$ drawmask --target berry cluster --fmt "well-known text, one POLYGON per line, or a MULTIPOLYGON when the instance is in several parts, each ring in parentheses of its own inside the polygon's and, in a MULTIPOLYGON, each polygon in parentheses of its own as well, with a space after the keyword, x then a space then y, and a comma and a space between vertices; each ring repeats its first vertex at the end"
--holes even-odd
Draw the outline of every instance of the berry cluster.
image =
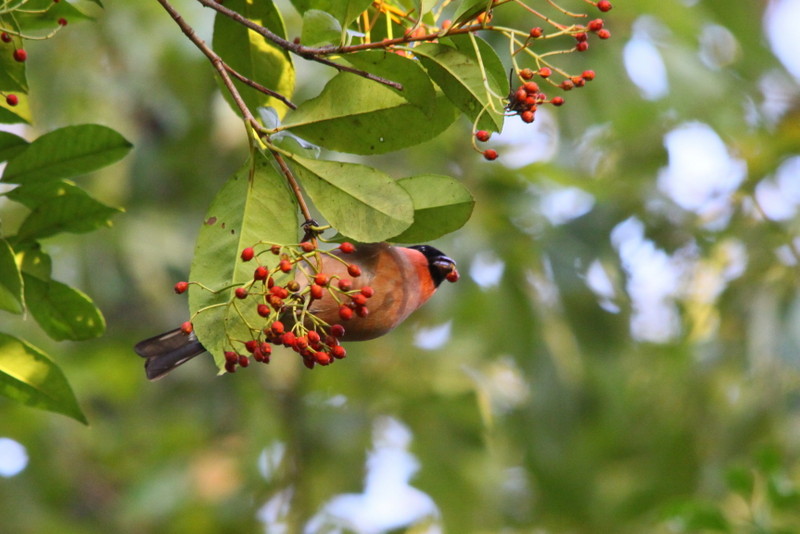
MULTIPOLYGON (((260 243, 242 250, 240 257, 243 262, 258 261, 252 279, 243 284, 227 288, 233 290, 229 306, 249 306, 264 321, 261 327, 250 327, 252 337, 248 339, 228 339, 229 350, 225 350, 225 370, 234 373, 237 367, 248 367, 251 358, 257 362, 269 363, 273 346, 282 346, 292 349, 301 356, 306 367, 310 369, 317 365, 327 365, 346 356, 346 349, 339 344, 346 328, 341 323, 366 317, 369 313, 368 302, 375 293, 371 286, 354 287, 353 279, 361 276, 361 269, 357 264, 348 262, 342 257, 355 252, 355 245, 345 241, 336 249, 327 251, 319 250, 314 242, 306 241, 295 245, 283 245, 268 243, 260 243), (314 302, 323 299, 334 299, 335 317, 321 317, 314 312, 314 302), (275 267, 269 268, 259 260, 259 256, 271 254, 277 256, 275 267), (296 276, 280 283, 276 281, 292 271, 296 271, 296 276), (336 274, 324 271, 323 267, 326 263, 335 267, 336 274)), ((176 293, 184 293, 192 282, 178 282, 174 288, 176 293)), ((190 320, 182 326, 183 333, 190 334, 193 328, 190 320)))

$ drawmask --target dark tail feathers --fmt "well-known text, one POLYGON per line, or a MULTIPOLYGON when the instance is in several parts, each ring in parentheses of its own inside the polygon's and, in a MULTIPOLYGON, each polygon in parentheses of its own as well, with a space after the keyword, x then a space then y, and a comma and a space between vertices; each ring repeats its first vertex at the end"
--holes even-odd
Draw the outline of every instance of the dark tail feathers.
POLYGON ((173 369, 205 351, 204 348, 193 333, 186 335, 179 328, 142 341, 136 344, 134 348, 135 352, 146 359, 145 366, 147 378, 151 380, 155 380, 162 377, 173 369))

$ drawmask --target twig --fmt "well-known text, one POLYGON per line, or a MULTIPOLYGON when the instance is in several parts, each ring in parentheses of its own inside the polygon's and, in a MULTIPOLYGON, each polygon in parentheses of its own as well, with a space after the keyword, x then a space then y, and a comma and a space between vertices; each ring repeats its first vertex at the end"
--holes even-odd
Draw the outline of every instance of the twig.
POLYGON ((283 95, 264 86, 244 76, 230 66, 226 63, 223 63, 224 68, 232 75, 239 80, 249 86, 269 96, 277 99, 284 103, 288 107, 292 109, 297 109, 296 105, 283 95))

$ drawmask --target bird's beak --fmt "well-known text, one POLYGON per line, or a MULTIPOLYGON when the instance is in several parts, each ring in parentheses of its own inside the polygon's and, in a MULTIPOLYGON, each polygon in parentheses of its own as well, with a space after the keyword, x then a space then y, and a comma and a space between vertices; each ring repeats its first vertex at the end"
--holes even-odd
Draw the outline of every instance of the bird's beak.
POLYGON ((442 280, 451 272, 456 269, 456 264, 454 260, 446 256, 438 256, 432 263, 431 261, 431 266, 439 272, 442 280))

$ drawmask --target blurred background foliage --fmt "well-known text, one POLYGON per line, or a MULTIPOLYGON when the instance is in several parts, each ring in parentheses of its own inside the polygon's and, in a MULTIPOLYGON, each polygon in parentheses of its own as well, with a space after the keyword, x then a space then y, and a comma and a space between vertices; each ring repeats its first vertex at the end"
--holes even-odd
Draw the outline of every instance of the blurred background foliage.
MULTIPOLYGON (((592 67, 598 78, 522 129, 510 118, 507 133, 490 141, 501 156, 491 164, 469 149, 469 124, 459 123, 428 145, 366 160, 399 177, 429 172, 455 175, 470 187, 478 202, 467 227, 434 243, 457 260, 463 275, 388 337, 349 347, 346 361, 310 373, 292 356, 218 378, 210 358, 185 366, 160 382, 148 383, 133 343, 185 320, 186 304, 170 287, 187 274, 200 221, 212 196, 245 159, 244 129, 219 96, 210 67, 156 3, 108 1, 97 23, 72 24, 54 40, 28 44, 36 134, 69 124, 95 122, 113 127, 136 144, 132 156, 82 182, 101 201, 126 208, 109 230, 53 240, 54 275, 89 293, 107 316, 107 336, 81 344, 51 342, 27 322, 3 324, 58 357, 91 424, 88 428, 62 416, 32 410, 0 398, 0 439, 24 446, 24 469, 0 476, 0 531, 17 533, 194 532, 324 532, 355 531, 600 533, 683 532, 800 532, 800 307, 798 288, 800 164, 798 69, 774 56, 772 44, 800 56, 796 38, 780 45, 798 1, 656 0, 619 1, 606 17, 613 39, 564 59, 575 72, 592 67)), ((300 99, 315 95, 331 73, 298 60, 300 99)), ((174 3, 207 40, 213 15, 187 0, 174 3)), ((495 24, 519 25, 517 11, 498 10, 495 24)), ((282 1, 291 35, 300 18, 282 1)))

